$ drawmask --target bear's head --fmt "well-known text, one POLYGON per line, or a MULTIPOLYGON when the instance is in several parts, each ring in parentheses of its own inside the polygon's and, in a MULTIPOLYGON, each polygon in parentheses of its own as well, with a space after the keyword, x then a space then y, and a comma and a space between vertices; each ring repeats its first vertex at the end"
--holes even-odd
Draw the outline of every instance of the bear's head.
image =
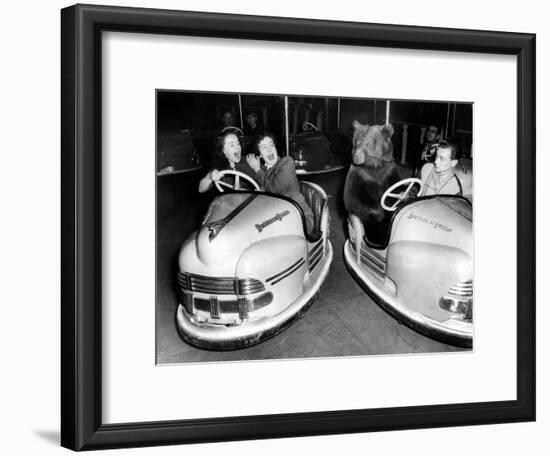
POLYGON ((353 163, 356 165, 361 165, 374 168, 379 168, 388 163, 393 161, 393 148, 391 138, 394 132, 394 128, 391 124, 370 126, 366 124, 362 124, 354 119, 353 125, 354 129, 353 140, 353 163))

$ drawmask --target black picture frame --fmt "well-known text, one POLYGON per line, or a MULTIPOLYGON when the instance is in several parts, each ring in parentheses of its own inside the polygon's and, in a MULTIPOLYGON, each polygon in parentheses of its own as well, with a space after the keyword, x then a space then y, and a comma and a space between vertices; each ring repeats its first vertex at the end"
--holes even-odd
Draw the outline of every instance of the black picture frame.
POLYGON ((283 18, 84 5, 75 5, 61 11, 61 102, 62 252, 61 349, 61 445, 70 449, 79 450, 315 435, 528 421, 535 419, 535 35, 527 34, 283 18), (507 401, 251 416, 110 424, 102 424, 101 301, 102 227, 101 84, 101 34, 108 31, 331 44, 514 55, 517 63, 517 399, 507 401))

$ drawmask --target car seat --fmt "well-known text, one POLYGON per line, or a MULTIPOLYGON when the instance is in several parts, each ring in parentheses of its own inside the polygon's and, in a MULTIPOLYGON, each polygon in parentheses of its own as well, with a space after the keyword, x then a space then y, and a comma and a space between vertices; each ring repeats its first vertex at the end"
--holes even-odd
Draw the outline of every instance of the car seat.
POLYGON ((314 221, 312 231, 307 235, 314 240, 318 239, 321 235, 321 220, 324 209, 328 203, 327 197, 315 187, 317 186, 308 182, 300 181, 300 190, 313 213, 313 217, 314 221))

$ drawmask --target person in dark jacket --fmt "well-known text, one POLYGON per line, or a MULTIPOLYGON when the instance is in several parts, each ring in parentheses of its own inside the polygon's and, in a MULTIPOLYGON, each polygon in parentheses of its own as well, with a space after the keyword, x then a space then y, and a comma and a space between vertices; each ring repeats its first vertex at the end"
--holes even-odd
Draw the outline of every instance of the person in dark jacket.
POLYGON ((255 112, 251 112, 247 114, 245 120, 244 131, 244 135, 247 136, 259 137, 260 135, 264 133, 264 129, 263 125, 259 121, 258 116, 255 112))
POLYGON ((314 218, 313 213, 300 190, 300 185, 296 173, 294 161, 290 156, 280 158, 277 152, 274 137, 270 134, 266 133, 261 135, 256 143, 256 148, 264 162, 263 168, 260 163, 260 159, 252 154, 247 156, 247 161, 250 166, 256 173, 255 178, 259 185, 269 192, 282 195, 292 199, 300 206, 305 217, 307 232, 310 234, 314 224, 314 218))

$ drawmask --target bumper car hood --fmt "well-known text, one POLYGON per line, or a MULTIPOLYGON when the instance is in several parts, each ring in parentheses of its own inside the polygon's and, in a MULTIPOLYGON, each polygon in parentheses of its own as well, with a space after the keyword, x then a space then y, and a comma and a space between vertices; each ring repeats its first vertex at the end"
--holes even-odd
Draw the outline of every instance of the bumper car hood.
MULTIPOLYGON (((263 240, 281 236, 296 235, 304 237, 301 217, 297 208, 291 203, 283 199, 272 196, 253 193, 235 193, 218 196, 211 204, 199 230, 185 243, 179 258, 180 270, 192 270, 196 273, 208 275, 216 274, 233 275, 241 255, 252 245, 263 240)), ((269 258, 258 258, 258 261, 269 261, 269 258)))

